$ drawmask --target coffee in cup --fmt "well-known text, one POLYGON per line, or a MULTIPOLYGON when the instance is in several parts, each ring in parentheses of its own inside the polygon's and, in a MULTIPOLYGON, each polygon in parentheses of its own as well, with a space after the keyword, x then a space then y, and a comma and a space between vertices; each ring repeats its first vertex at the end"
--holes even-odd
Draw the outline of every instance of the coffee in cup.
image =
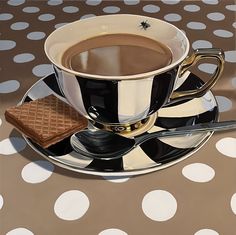
POLYGON ((101 75, 108 76, 106 75, 116 76, 133 75, 157 70, 170 64, 172 60, 172 53, 170 49, 162 43, 143 36, 128 34, 110 34, 106 35, 102 35, 87 39, 76 44, 66 50, 62 57, 62 64, 69 69, 79 72, 92 74, 95 75, 101 75))

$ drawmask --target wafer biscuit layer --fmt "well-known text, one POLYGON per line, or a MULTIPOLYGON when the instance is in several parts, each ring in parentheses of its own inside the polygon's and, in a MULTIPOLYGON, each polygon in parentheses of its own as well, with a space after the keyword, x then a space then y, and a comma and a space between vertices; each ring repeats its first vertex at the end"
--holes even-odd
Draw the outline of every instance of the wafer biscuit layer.
POLYGON ((18 106, 12 107, 6 110, 5 115, 6 120, 13 125, 20 131, 24 134, 43 147, 48 147, 60 141, 78 131, 85 128, 87 125, 87 119, 82 116, 74 109, 70 106, 53 95, 49 95, 49 96, 36 100, 28 102, 18 106))

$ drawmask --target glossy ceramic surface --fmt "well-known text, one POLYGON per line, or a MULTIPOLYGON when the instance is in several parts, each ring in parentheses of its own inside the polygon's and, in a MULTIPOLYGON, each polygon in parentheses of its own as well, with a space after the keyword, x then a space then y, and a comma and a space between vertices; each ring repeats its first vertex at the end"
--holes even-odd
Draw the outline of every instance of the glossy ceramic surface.
MULTIPOLYGON (((224 53, 221 49, 213 48, 206 48, 196 49, 191 56, 187 56, 189 51, 189 41, 185 34, 177 27, 165 21, 159 19, 141 15, 123 14, 116 14, 114 15, 106 15, 75 21, 53 31, 47 38, 44 45, 45 53, 53 65, 60 88, 63 94, 71 105, 86 118, 92 121, 109 126, 122 126, 124 130, 127 125, 133 124, 142 120, 169 104, 192 98, 202 97, 206 92, 212 88, 221 76, 224 66, 224 53), (106 54, 100 54, 104 61, 94 62, 98 68, 100 62, 107 65, 102 69, 109 70, 104 76, 98 72, 76 71, 63 63, 63 56, 70 47, 94 37, 111 34, 129 34, 133 37, 140 37, 159 43, 161 43, 171 51, 171 62, 170 63, 152 70, 144 72, 136 72, 125 75, 112 73, 121 69, 116 55, 119 51, 106 54), (176 92, 175 89, 184 79, 185 72, 199 61, 208 58, 217 60, 217 68, 211 78, 201 87, 183 92, 176 92)), ((83 55, 83 67, 89 67, 89 52, 83 55)), ((132 59, 127 59, 127 54, 124 58, 125 64, 132 59)), ((141 56, 138 54, 134 56, 141 60, 141 56)), ((127 67, 133 67, 129 64, 126 64, 127 67)))
MULTIPOLYGON (((84 158, 72 150, 69 137, 60 142, 46 149, 42 148, 29 139, 25 137, 30 146, 44 157, 55 164, 73 171, 96 175, 108 175, 112 176, 135 175, 147 173, 166 168, 183 160, 191 155, 204 145, 213 132, 206 132, 208 133, 188 135, 183 137, 175 137, 150 140, 144 143, 126 155, 119 159, 111 160, 101 160, 84 158)), ((210 91, 201 98, 197 98, 166 107, 158 111, 158 116, 153 127, 147 131, 150 133, 155 131, 187 125, 193 125, 197 123, 212 122, 218 119, 218 107, 213 95, 210 91)), ((64 101, 66 101, 61 92, 56 81, 54 73, 45 77, 32 86, 23 98, 21 102, 26 102, 47 96, 52 93, 64 101)), ((188 78, 182 86, 178 90, 182 91, 192 89, 201 86, 203 82, 198 77, 190 73, 188 78)))

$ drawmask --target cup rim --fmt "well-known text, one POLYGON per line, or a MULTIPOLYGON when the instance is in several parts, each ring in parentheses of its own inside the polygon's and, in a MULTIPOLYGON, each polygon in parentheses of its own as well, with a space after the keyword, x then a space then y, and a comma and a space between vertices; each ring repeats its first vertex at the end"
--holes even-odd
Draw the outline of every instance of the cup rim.
POLYGON ((168 71, 173 68, 180 64, 187 56, 189 52, 190 44, 188 39, 184 32, 182 32, 179 28, 172 24, 163 20, 157 19, 157 18, 140 15, 130 14, 116 14, 112 15, 101 15, 89 18, 77 20, 60 27, 49 34, 45 41, 44 46, 44 51, 47 57, 53 65, 54 65, 62 70, 74 75, 91 79, 102 80, 132 80, 141 79, 154 76, 165 72, 168 71), (146 20, 150 19, 161 22, 168 25, 172 27, 182 35, 185 40, 186 44, 186 49, 184 53, 177 61, 159 69, 143 73, 128 75, 115 76, 109 75, 101 75, 85 73, 72 70, 55 61, 49 54, 48 50, 47 49, 47 44, 49 40, 53 35, 56 31, 61 30, 66 27, 73 24, 77 23, 80 21, 92 21, 98 18, 103 17, 111 18, 114 17, 128 17, 138 17, 143 16, 146 20))

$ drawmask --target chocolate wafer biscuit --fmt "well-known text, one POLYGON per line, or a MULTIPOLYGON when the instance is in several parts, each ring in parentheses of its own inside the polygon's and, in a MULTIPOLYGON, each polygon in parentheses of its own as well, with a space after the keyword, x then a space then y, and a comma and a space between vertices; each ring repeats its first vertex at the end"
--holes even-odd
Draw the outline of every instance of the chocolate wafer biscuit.
POLYGON ((6 120, 13 125, 20 131, 24 134, 42 147, 46 148, 60 141, 78 131, 85 128, 87 125, 87 119, 82 116, 74 109, 70 106, 53 95, 48 96, 43 98, 28 102, 18 106, 12 107, 6 110, 5 115, 6 120))

